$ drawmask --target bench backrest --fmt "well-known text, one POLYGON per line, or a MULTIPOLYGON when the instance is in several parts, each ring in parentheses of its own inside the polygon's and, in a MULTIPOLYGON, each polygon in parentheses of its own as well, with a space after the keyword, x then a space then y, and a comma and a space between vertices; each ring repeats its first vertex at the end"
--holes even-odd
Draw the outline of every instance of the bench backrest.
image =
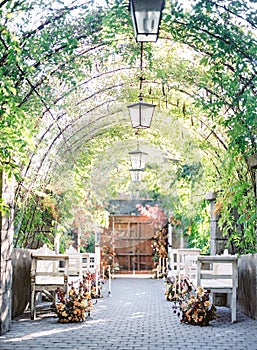
MULTIPOLYGON (((58 269, 58 267, 56 261, 51 260, 47 260, 39 259, 38 260, 35 267, 37 272, 42 272, 46 271, 53 272, 58 269)), ((52 250, 45 244, 40 248, 32 251, 32 257, 37 255, 42 256, 53 256, 57 254, 52 250)))
POLYGON ((190 262, 191 261, 196 263, 197 259, 196 259, 200 254, 201 250, 196 248, 186 248, 184 249, 179 249, 177 250, 178 268, 180 270, 184 270, 186 267, 190 262))
POLYGON ((67 254, 69 258, 68 271, 68 275, 71 276, 76 276, 82 279, 82 254, 77 251, 76 249, 71 246, 65 252, 66 256, 67 254))
POLYGON ((186 266, 189 267, 190 263, 190 261, 196 265, 197 258, 200 254, 201 250, 196 248, 186 248, 182 249, 173 249, 171 252, 171 269, 178 272, 182 270, 185 270, 186 266))
POLYGON ((66 284, 67 280, 68 272, 68 256, 59 254, 60 255, 46 255, 32 254, 31 275, 31 282, 37 285, 43 285, 47 286, 54 285, 58 285, 62 286, 66 284), (62 262, 63 267, 61 269, 59 264, 62 262))
POLYGON ((212 289, 218 288, 223 289, 231 288, 236 288, 238 285, 238 260, 237 256, 219 255, 221 256, 199 256, 197 260, 197 285, 212 289))
POLYGON ((178 276, 179 280, 183 277, 187 277, 194 284, 196 283, 197 267, 197 258, 200 254, 201 250, 197 248, 183 248, 178 249, 173 249, 171 252, 170 265, 171 269, 170 273, 175 276, 178 276))
POLYGON ((82 269, 83 273, 90 272, 95 272, 96 266, 96 255, 93 253, 82 253, 82 269))

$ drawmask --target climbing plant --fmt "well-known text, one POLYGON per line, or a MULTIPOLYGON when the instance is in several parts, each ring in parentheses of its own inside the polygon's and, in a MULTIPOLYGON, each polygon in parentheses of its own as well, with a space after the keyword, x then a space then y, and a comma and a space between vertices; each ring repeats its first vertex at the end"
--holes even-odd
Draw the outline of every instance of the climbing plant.
MULTIPOLYGON (((205 0, 192 2, 192 7, 189 12, 177 1, 172 2, 172 10, 168 17, 172 22, 172 26, 166 24, 166 28, 171 34, 173 39, 189 46, 201 55, 200 64, 204 73, 195 79, 194 83, 198 88, 198 97, 195 102, 205 114, 204 122, 210 126, 209 137, 214 135, 225 151, 223 156, 215 151, 215 160, 218 178, 214 183, 215 188, 220 190, 219 203, 220 223, 225 235, 229 234, 231 239, 240 251, 256 249, 256 237, 255 233, 256 221, 256 216, 254 196, 254 180, 251 176, 246 161, 249 155, 256 153, 256 72, 255 57, 257 50, 255 31, 256 31, 256 10, 254 1, 216 1, 205 0), (219 131, 221 126, 223 130, 223 135, 219 131)), ((199 119, 190 115, 192 125, 199 124, 199 119)))
MULTIPOLYGON (((33 2, 25 1, 5 1, 0 4, 0 105, 0 168, 16 176, 15 219, 15 236, 21 246, 43 232, 40 228, 46 225, 64 227, 66 231, 75 226, 87 232, 84 224, 96 220, 105 226, 107 222, 104 204, 107 199, 122 192, 129 193, 132 188, 129 178, 125 143, 139 139, 132 132, 126 111, 127 104, 139 98, 140 46, 134 40, 131 20, 125 0, 108 2, 74 1, 70 3, 37 0, 33 2), (49 196, 53 207, 44 207, 41 201, 49 196), (52 215, 54 206, 58 216, 52 215)), ((172 210, 181 220, 183 232, 191 232, 189 242, 206 241, 205 210, 201 203, 208 190, 218 190, 217 210, 220 216, 220 225, 237 251, 256 251, 255 227, 256 219, 254 192, 255 180, 247 164, 248 156, 256 153, 256 1, 228 1, 198 0, 187 2, 166 0, 159 39, 157 43, 144 45, 143 58, 144 68, 143 91, 144 99, 157 105, 151 130, 139 133, 140 141, 150 149, 152 158, 148 163, 140 192, 162 201, 165 210, 172 210), (177 161, 159 161, 166 153, 177 161), (160 150, 154 158, 154 148, 160 150)))

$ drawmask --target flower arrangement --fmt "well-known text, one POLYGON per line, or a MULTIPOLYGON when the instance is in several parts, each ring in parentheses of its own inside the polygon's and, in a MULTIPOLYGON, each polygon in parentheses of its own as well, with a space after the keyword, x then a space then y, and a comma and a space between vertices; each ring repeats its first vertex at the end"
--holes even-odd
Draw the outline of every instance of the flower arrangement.
POLYGON ((213 321, 216 317, 216 309, 214 305, 210 301, 210 290, 206 290, 199 286, 196 290, 190 281, 186 277, 181 284, 182 288, 177 297, 173 307, 174 311, 179 318, 181 315, 181 323, 186 323, 194 325, 207 326, 212 319, 213 321))
POLYGON ((58 288, 57 291, 57 297, 56 310, 58 317, 58 322, 62 323, 77 322, 81 322, 86 320, 87 316, 90 316, 90 312, 92 305, 91 296, 89 292, 83 290, 82 286, 81 284, 78 291, 72 286, 69 291, 67 299, 65 296, 65 292, 58 288))
POLYGON ((165 292, 166 300, 171 301, 176 301, 177 298, 179 293, 179 287, 177 279, 177 277, 171 276, 172 277, 167 277, 165 283, 166 287, 165 292))

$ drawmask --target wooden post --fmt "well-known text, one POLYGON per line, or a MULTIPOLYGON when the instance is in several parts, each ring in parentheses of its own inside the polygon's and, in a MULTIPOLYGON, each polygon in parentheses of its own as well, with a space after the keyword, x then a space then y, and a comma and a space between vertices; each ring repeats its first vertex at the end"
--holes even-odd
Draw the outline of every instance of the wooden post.
POLYGON ((172 254, 172 226, 170 222, 168 225, 168 269, 171 269, 172 263, 171 264, 172 254))
POLYGON ((95 276, 96 282, 95 280, 96 286, 96 295, 99 296, 98 277, 100 266, 100 261, 101 255, 100 250, 100 246, 98 242, 98 239, 96 239, 95 250, 95 276))
POLYGON ((108 290, 108 294, 110 297, 111 293, 111 267, 109 264, 108 268, 109 276, 109 282, 108 287, 109 285, 108 290))
POLYGON ((95 277, 96 291, 96 296, 99 296, 98 279, 98 267, 96 267, 95 273, 95 277))

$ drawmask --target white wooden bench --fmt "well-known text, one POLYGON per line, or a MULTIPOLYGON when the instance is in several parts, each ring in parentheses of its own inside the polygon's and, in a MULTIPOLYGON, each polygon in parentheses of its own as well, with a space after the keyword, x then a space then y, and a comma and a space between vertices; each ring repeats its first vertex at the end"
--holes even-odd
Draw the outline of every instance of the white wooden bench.
POLYGON ((70 284, 72 283, 74 287, 78 287, 79 283, 83 281, 82 261, 82 259, 83 255, 76 250, 76 249, 71 246, 65 252, 66 255, 68 255, 68 283, 70 284))
POLYGON ((197 286, 201 286, 205 289, 207 289, 211 291, 213 298, 213 293, 224 293, 231 295, 230 309, 231 307, 231 322, 236 322, 236 296, 238 284, 238 260, 237 256, 218 255, 216 256, 199 256, 197 259, 197 286))
POLYGON ((69 258, 68 269, 68 281, 69 285, 72 284, 76 288, 78 288, 80 283, 85 278, 93 273, 96 273, 96 254, 94 253, 79 253, 76 249, 71 246, 65 252, 66 256, 67 254, 69 258))
POLYGON ((187 277, 194 285, 196 283, 197 271, 197 258, 200 254, 201 250, 197 248, 185 248, 181 249, 177 249, 178 269, 177 267, 178 271, 179 280, 183 279, 183 277, 187 277))
POLYGON ((197 248, 179 248, 181 249, 172 250, 170 267, 171 265, 171 273, 175 278, 175 275, 178 279, 179 286, 181 280, 186 277, 194 284, 192 285, 196 285, 197 273, 197 258, 200 254, 201 250, 197 248))
POLYGON ((89 272, 94 273, 96 270, 96 254, 94 253, 81 253, 82 257, 82 271, 84 275, 89 272))
MULTIPOLYGON (((46 291, 53 294, 55 293, 58 287, 62 287, 67 295, 68 287, 68 255, 56 254, 45 246, 44 247, 36 251, 31 254, 32 261, 31 262, 31 301, 30 305, 31 315, 31 319, 34 320, 36 316, 36 304, 35 306, 36 294, 39 292, 46 291), (60 268, 60 263, 63 262, 63 266, 64 267, 60 268)), ((53 298, 54 302, 55 300, 54 296, 53 298)))

